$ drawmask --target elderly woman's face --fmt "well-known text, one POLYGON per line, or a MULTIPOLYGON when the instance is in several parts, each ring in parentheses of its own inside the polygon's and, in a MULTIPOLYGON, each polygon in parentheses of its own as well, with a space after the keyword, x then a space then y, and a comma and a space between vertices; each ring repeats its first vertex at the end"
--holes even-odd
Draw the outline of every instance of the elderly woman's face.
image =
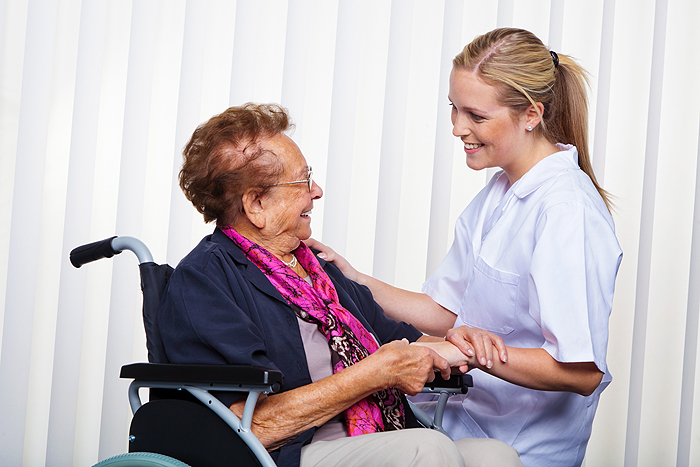
POLYGON ((283 250, 287 248, 291 251, 297 247, 300 241, 308 239, 311 235, 311 211, 313 207, 313 201, 322 197, 323 191, 314 181, 310 189, 307 183, 289 183, 308 179, 309 168, 307 162, 297 145, 287 135, 279 134, 261 143, 279 157, 284 168, 284 172, 279 181, 280 185, 272 187, 265 197, 266 224, 263 234, 268 238, 272 239, 277 246, 283 250))

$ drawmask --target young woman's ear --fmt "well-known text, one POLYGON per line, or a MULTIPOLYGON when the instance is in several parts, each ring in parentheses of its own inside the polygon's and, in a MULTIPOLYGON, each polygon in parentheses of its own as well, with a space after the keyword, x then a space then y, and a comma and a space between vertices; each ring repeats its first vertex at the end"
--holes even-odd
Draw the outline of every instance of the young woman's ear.
POLYGON ((265 228, 266 223, 266 214, 263 202, 263 198, 258 188, 249 188, 242 196, 242 203, 245 214, 249 221, 259 229, 265 228))
POLYGON ((542 103, 538 102, 534 105, 530 105, 525 111, 525 122, 526 128, 530 128, 534 129, 541 121, 541 115, 543 115, 544 107, 542 103))

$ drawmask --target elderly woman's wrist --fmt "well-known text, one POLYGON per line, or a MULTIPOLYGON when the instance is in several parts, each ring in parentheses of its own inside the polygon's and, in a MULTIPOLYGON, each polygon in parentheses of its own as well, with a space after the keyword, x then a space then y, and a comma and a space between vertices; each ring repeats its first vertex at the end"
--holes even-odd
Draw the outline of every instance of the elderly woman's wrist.
POLYGON ((385 389, 392 386, 393 381, 384 369, 391 367, 384 359, 383 351, 381 346, 378 351, 368 356, 368 357, 345 369, 342 373, 348 370, 347 375, 352 382, 353 387, 357 388, 361 388, 369 394, 385 389))

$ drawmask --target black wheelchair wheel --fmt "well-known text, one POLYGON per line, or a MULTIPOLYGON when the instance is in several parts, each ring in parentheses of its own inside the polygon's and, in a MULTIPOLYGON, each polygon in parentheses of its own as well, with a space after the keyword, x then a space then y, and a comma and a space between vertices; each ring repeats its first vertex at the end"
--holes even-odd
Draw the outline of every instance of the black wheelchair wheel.
POLYGON ((117 455, 102 461, 92 467, 190 467, 189 465, 176 459, 160 454, 144 452, 135 452, 117 455))

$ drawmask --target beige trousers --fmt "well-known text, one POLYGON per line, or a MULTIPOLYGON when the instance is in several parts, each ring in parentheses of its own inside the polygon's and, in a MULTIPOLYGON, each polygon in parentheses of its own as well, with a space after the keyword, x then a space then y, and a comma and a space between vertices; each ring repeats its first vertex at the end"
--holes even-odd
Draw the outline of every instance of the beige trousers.
POLYGON ((491 439, 463 439, 453 442, 446 436, 434 430, 417 428, 342 438, 331 441, 319 441, 303 447, 301 454, 301 467, 367 467, 394 466, 399 467, 416 466, 434 467, 441 466, 472 467, 523 467, 516 449, 500 441, 491 439))

